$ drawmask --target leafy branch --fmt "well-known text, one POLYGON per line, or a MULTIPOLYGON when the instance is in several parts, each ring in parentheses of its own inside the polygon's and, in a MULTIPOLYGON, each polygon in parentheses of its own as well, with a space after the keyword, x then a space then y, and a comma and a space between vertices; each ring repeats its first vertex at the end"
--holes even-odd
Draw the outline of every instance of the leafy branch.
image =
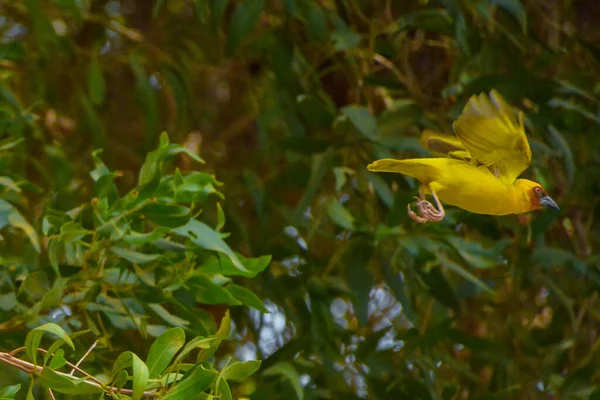
POLYGON ((124 352, 114 361, 110 381, 104 382, 79 367, 97 345, 98 341, 94 342, 77 363, 73 364, 65 359, 62 347, 66 344, 74 349, 72 338, 78 337, 87 331, 77 332, 69 335, 58 325, 49 323, 34 329, 28 334, 24 346, 7 353, 0 352, 0 362, 25 372, 32 377, 32 385, 37 382, 48 391, 51 398, 55 398, 53 392, 78 395, 83 395, 103 392, 107 395, 112 396, 119 394, 130 396, 134 399, 147 398, 157 398, 173 400, 183 400, 206 390, 222 399, 232 399, 228 381, 242 381, 255 372, 260 365, 260 361, 240 362, 227 363, 222 371, 215 370, 209 360, 223 340, 228 338, 232 326, 227 312, 217 333, 207 337, 196 337, 185 345, 185 334, 182 328, 170 328, 155 339, 144 362, 132 352, 124 352), (45 331, 53 334, 59 338, 47 350, 38 347, 45 331), (195 349, 200 351, 193 363, 186 363, 195 349), (23 351, 28 355, 29 361, 15 356, 23 351), (36 356, 39 352, 44 355, 42 364, 38 364, 36 356), (133 374, 130 380, 128 371, 131 367, 133 374), (131 388, 124 387, 131 380, 131 388), (70 372, 59 371, 66 367, 70 372), (80 373, 80 377, 75 376, 75 372, 80 373))

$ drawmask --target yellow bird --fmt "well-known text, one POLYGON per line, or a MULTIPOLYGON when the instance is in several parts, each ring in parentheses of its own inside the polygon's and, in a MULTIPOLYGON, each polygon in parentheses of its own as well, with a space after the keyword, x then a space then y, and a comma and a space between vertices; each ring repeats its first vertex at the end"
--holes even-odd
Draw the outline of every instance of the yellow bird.
POLYGON ((492 90, 489 96, 483 93, 470 98, 457 121, 453 125, 456 137, 425 130, 422 136, 423 145, 440 158, 428 158, 399 160, 393 159, 382 159, 367 165, 370 171, 400 173, 417 179, 421 183, 417 205, 420 216, 416 215, 408 204, 408 214, 414 220, 420 223, 441 221, 445 215, 442 202, 453 205, 474 213, 492 215, 520 214, 546 207, 558 210, 558 206, 539 183, 517 177, 531 164, 531 152, 523 124, 523 113, 519 112, 518 121, 513 110, 497 91, 492 90), (437 207, 425 199, 425 194, 431 194, 437 207))

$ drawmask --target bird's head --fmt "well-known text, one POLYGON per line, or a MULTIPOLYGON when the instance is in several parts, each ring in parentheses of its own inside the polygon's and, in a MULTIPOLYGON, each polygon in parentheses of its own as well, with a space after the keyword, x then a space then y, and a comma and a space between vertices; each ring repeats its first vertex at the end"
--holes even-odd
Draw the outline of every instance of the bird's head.
POLYGON ((517 179, 514 184, 525 197, 525 202, 527 203, 529 211, 545 208, 550 208, 555 210, 559 210, 559 207, 553 199, 548 194, 544 188, 539 183, 524 179, 517 179))

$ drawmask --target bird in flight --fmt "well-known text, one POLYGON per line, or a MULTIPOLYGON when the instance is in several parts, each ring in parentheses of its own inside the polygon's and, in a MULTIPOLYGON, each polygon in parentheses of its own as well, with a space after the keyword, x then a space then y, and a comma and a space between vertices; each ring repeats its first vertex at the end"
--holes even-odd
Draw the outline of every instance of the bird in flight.
POLYGON ((471 97, 453 126, 456 136, 446 135, 428 130, 424 131, 421 140, 422 144, 438 157, 400 160, 392 159, 380 159, 368 165, 370 171, 400 173, 420 180, 419 196, 417 200, 418 216, 408 204, 408 215, 418 223, 441 221, 446 216, 442 202, 477 214, 498 215, 520 214, 544 208, 560 210, 556 203, 539 183, 517 177, 531 164, 531 151, 525 132, 522 112, 518 112, 518 119, 511 107, 495 89, 489 95, 482 93, 471 97), (429 193, 433 198, 435 206, 425 198, 429 193))

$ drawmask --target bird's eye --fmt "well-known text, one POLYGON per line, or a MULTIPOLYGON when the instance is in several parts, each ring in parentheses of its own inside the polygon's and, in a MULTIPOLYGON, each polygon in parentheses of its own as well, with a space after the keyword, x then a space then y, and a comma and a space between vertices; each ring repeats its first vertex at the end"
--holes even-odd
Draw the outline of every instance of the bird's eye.
POLYGON ((543 190, 539 187, 534 187, 534 192, 538 197, 542 195, 543 194, 543 190))

